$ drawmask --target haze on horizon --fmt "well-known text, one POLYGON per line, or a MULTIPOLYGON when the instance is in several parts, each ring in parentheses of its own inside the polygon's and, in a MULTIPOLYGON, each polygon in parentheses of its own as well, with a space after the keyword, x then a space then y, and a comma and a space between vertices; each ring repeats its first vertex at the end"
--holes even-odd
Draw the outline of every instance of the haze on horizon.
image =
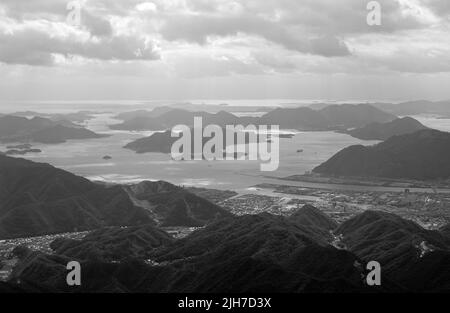
POLYGON ((411 100, 416 99, 450 100, 450 0, 380 0, 383 23, 379 26, 369 26, 366 21, 367 13, 367 0, 250 0, 246 1, 214 0, 125 0, 119 1, 81 0, 81 25, 67 24, 67 0, 0 0, 0 100, 179 99, 385 99, 411 100))

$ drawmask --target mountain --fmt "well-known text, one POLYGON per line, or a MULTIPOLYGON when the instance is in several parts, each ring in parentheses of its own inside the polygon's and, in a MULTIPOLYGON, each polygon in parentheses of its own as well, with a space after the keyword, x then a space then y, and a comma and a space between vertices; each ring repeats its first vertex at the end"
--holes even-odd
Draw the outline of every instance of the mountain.
POLYGON ((171 129, 178 125, 185 125, 193 127, 194 119, 196 117, 202 117, 204 125, 217 125, 222 126, 239 124, 240 119, 233 114, 223 111, 214 114, 206 112, 194 112, 181 109, 173 109, 169 110, 161 108, 155 112, 142 111, 130 112, 120 116, 123 118, 127 118, 123 123, 109 126, 111 129, 118 130, 125 130, 134 131, 145 130, 154 131, 171 129), (135 113, 138 116, 134 116, 135 113))
POLYGON ((446 237, 450 238, 450 224, 447 224, 447 225, 441 228, 440 230, 443 235, 444 233, 444 236, 448 236, 446 237))
POLYGON ((56 125, 56 126, 43 129, 35 132, 25 137, 20 141, 29 141, 50 144, 62 143, 68 140, 90 139, 103 138, 109 135, 105 135, 97 134, 87 129, 83 128, 73 128, 67 127, 60 125, 56 125))
POLYGON ((150 224, 148 225, 123 228, 111 227, 93 231, 80 240, 67 239, 61 238, 57 239, 51 243, 51 247, 57 254, 80 260, 92 260, 108 262, 123 260, 129 258, 136 258, 147 259, 151 250, 170 243, 174 240, 170 235, 150 224))
POLYGON ((370 105, 365 104, 355 105, 345 104, 347 105, 335 105, 327 106, 319 110, 314 110, 308 107, 288 108, 278 108, 267 113, 260 117, 238 117, 229 112, 223 111, 215 113, 189 111, 181 109, 175 109, 165 112, 160 115, 156 116, 148 112, 138 116, 131 114, 125 116, 133 117, 126 120, 121 124, 111 126, 112 129, 133 130, 155 130, 170 129, 177 125, 186 125, 193 127, 194 117, 203 117, 203 126, 210 125, 217 125, 224 127, 227 125, 278 125, 282 129, 295 129, 305 131, 320 131, 338 129, 346 129, 364 126, 369 123, 378 122, 382 123, 394 120, 396 116, 380 110, 370 105))
POLYGON ((404 117, 385 123, 372 123, 360 128, 353 129, 345 132, 353 137, 364 140, 379 140, 383 141, 389 139, 390 137, 407 134, 413 133, 420 130, 429 129, 418 121, 413 118, 409 117, 404 117))
POLYGON ((194 194, 189 192, 183 188, 164 182, 155 182, 145 181, 138 184, 125 187, 129 195, 138 204, 146 208, 152 213, 152 217, 162 226, 176 226, 199 227, 204 225, 216 219, 232 216, 232 214, 213 203, 194 194))
POLYGON ((356 105, 348 104, 343 104, 341 105, 334 105, 328 106, 319 111, 318 111, 328 122, 328 128, 335 128, 346 129, 350 128, 361 127, 374 122, 383 123, 389 122, 397 118, 394 114, 387 113, 368 104, 360 104, 356 105))
POLYGON ((157 118, 150 117, 146 116, 139 116, 131 119, 127 120, 120 124, 110 125, 110 129, 116 130, 139 131, 147 130, 150 131, 155 131, 164 130, 167 128, 164 122, 161 121, 157 118))
POLYGON ((330 103, 314 103, 307 106, 307 107, 317 111, 321 110, 331 105, 334 105, 330 103))
POLYGON ((326 244, 325 239, 318 243, 309 236, 309 231, 282 217, 265 214, 236 217, 221 220, 202 229, 181 240, 155 251, 157 262, 167 262, 176 266, 183 259, 184 267, 192 268, 192 272, 177 273, 177 278, 173 284, 174 291, 219 292, 305 292, 317 289, 325 293, 327 289, 341 289, 341 291, 354 291, 363 289, 360 278, 361 272, 354 264, 356 258, 348 252, 338 250, 326 244), (189 286, 186 282, 191 282, 194 286, 189 286))
POLYGON ((172 130, 167 131, 162 133, 158 132, 148 137, 138 139, 127 144, 123 147, 126 149, 132 150, 139 154, 144 153, 162 153, 167 154, 171 153, 172 145, 180 138, 172 137, 172 130))
POLYGON ((402 103, 394 104, 373 104, 378 108, 387 112, 398 115, 408 115, 431 114, 435 114, 445 116, 450 116, 450 100, 434 102, 425 100, 420 100, 416 101, 411 101, 402 103))
POLYGON ((73 139, 88 139, 105 137, 105 135, 100 135, 86 129, 64 120, 58 121, 54 121, 48 118, 36 117, 29 119, 25 117, 11 116, 6 116, 0 117, 0 141, 5 142, 28 142, 51 143, 61 143, 73 139))
POLYGON ((95 229, 105 226, 128 226, 153 223, 147 211, 134 205, 125 190, 120 186, 114 186, 108 187, 93 183, 83 178, 53 167, 47 164, 35 163, 24 159, 12 158, 0 155, 0 239, 34 236, 55 233, 60 233, 95 229))
MULTIPOLYGON (((131 142, 125 145, 124 148, 132 150, 139 154, 146 153, 159 153, 170 154, 173 144, 181 138, 177 137, 172 137, 172 130, 169 130, 165 132, 157 132, 148 137, 141 138, 131 142)), ((230 136, 230 139, 234 134, 234 142, 237 143, 237 133, 228 133, 226 129, 222 129, 223 137, 223 147, 225 150, 227 143, 227 137, 230 136)), ((257 136, 256 141, 251 138, 250 133, 246 132, 244 135, 245 137, 244 139, 246 144, 258 142, 264 137, 257 136)), ((191 140, 192 158, 194 158, 194 129, 191 129, 191 140)), ((202 138, 202 148, 210 140, 213 138, 204 136, 202 138)), ((266 139, 270 139, 267 136, 266 139)), ((202 128, 202 133, 204 130, 202 128)))
POLYGON ((6 138, 19 135, 28 133, 42 129, 46 127, 52 126, 56 125, 52 121, 48 119, 38 118, 26 119, 28 118, 7 115, 0 117, 0 138, 6 138))
POLYGON ((163 226, 178 226, 197 227, 202 226, 218 218, 233 216, 229 212, 214 204, 179 187, 163 182, 143 182, 135 185, 123 186, 116 185, 110 186, 98 184, 46 164, 35 163, 27 160, 0 156, 0 239, 34 236, 47 234, 89 230, 96 229, 107 226, 130 226, 151 224, 156 221, 163 226))
POLYGON ((67 292, 158 292, 162 293, 187 292, 209 293, 286 292, 357 292, 368 291, 361 282, 362 269, 356 265, 358 258, 349 252, 336 249, 324 243, 317 243, 308 236, 308 231, 282 217, 273 216, 268 213, 254 216, 230 217, 217 221, 183 239, 163 245, 156 249, 150 248, 151 262, 140 259, 129 259, 117 262, 82 260, 83 278, 82 286, 69 289, 65 282, 67 261, 72 259, 62 255, 47 255, 35 252, 22 253, 21 260, 13 274, 13 281, 19 279, 23 284, 67 292))
POLYGON ((280 128, 296 129, 306 131, 317 131, 337 129, 347 129, 357 127, 361 127, 374 122, 378 122, 382 123, 394 120, 396 116, 380 110, 370 105, 364 104, 354 105, 346 104, 340 105, 318 105, 313 108, 309 107, 289 108, 280 108, 268 113, 261 117, 259 123, 264 124, 269 124, 280 125, 280 128))
POLYGON ((365 261, 378 261, 382 266, 383 276, 388 277, 411 290, 418 291, 450 291, 450 272, 448 268, 450 257, 450 239, 445 237, 439 232, 426 230, 415 223, 401 218, 393 214, 375 211, 368 211, 345 222, 335 231, 343 236, 344 242, 349 250, 365 261))
POLYGON ((294 223, 301 226, 305 229, 309 229, 312 237, 313 236, 316 238, 325 238, 330 241, 332 238, 331 232, 335 230, 338 226, 338 224, 325 214, 318 209, 311 205, 306 205, 296 211, 290 216, 289 220, 294 223))
POLYGON ((258 122, 259 124, 272 125, 279 125, 281 129, 295 129, 305 131, 313 131, 326 129, 328 126, 328 121, 321 113, 306 107, 299 107, 297 108, 279 108, 267 113, 260 118, 258 122))
POLYGON ((22 111, 18 112, 15 112, 10 115, 21 117, 38 117, 50 119, 56 122, 64 124, 70 127, 75 127, 78 125, 74 124, 70 126, 70 123, 82 123, 93 118, 95 113, 90 111, 82 111, 60 114, 62 113, 57 113, 53 114, 37 112, 33 111, 22 111))
MULTIPOLYGON (((425 114, 433 114, 445 116, 450 116, 450 100, 433 102, 434 101, 420 100, 411 101, 400 103, 369 103, 369 105, 385 112, 395 115, 399 116, 403 116, 425 114)), ((327 107, 331 106, 331 104, 323 103, 315 103, 308 106, 310 108, 316 110, 321 110, 327 107)))
POLYGON ((153 114, 152 111, 144 110, 134 110, 136 111, 123 112, 116 115, 113 118, 118 120, 125 121, 133 119, 137 117, 155 117, 157 116, 153 114))
MULTIPOLYGON (((344 241, 346 249, 337 249, 328 244, 328 234, 311 236, 311 229, 328 229, 336 225, 312 206, 305 206, 290 217, 275 216, 267 213, 256 215, 234 216, 218 220, 182 239, 173 240, 153 226, 134 227, 125 229, 111 228, 95 232, 78 241, 56 240, 51 245, 55 250, 55 254, 46 254, 19 247, 12 252, 20 260, 9 283, 0 287, 7 290, 19 288, 37 291, 78 292, 228 293, 287 293, 332 292, 336 293, 361 292, 450 292, 449 249, 450 241, 437 231, 429 231, 412 222, 390 213, 375 211, 367 211, 341 224, 335 231, 344 241), (76 259, 81 262, 83 273, 82 286, 69 288, 66 283, 66 262, 76 259), (378 287, 366 287, 363 282, 368 272, 364 265, 371 261, 380 262, 382 269, 382 285, 378 287), (20 285, 14 284, 18 280, 22 281, 20 285)), ((153 191, 158 192, 174 187, 164 184, 151 186, 153 191)))
POLYGON ((450 178, 450 133, 442 132, 435 130, 423 130, 410 134, 395 136, 377 145, 368 147, 359 145, 349 147, 342 150, 327 161, 314 169, 313 172, 321 174, 337 176, 374 177, 397 178, 424 180, 441 179, 450 178))

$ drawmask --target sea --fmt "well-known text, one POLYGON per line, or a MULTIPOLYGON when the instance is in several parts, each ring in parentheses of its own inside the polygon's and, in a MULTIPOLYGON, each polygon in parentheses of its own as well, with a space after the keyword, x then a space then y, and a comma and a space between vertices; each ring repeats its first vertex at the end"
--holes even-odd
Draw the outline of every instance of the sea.
MULTIPOLYGON (((328 186, 324 184, 317 185, 308 183, 282 181, 278 179, 289 176, 308 172, 328 159, 342 149, 351 145, 375 145, 378 141, 362 141, 345 134, 330 132, 310 132, 286 131, 294 135, 292 138, 280 139, 280 157, 279 168, 272 172, 261 172, 259 161, 173 161, 170 155, 155 153, 139 154, 123 148, 128 143, 139 138, 150 136, 153 132, 116 131, 109 129, 108 125, 122 122, 113 118, 120 112, 171 104, 167 101, 116 101, 90 101, 76 102, 68 101, 66 102, 0 102, 0 113, 10 113, 20 111, 34 111, 46 113, 66 113, 84 110, 95 111, 94 117, 83 125, 94 132, 110 135, 104 138, 85 140, 72 140, 62 144, 51 145, 35 144, 34 148, 42 149, 42 153, 21 156, 34 161, 47 163, 95 181, 122 183, 135 183, 145 180, 157 181, 162 180, 178 185, 230 190, 244 193, 256 190, 255 185, 265 183, 291 185, 307 187, 341 188, 346 189, 350 186, 328 186), (111 156, 110 160, 103 160, 104 156, 111 156)), ((295 106, 325 102, 330 100, 302 100, 280 99, 278 100, 237 100, 229 101, 223 100, 211 101, 189 100, 190 103, 221 105, 267 107, 295 106)), ((427 126, 444 131, 450 131, 450 119, 443 119, 436 116, 413 116, 427 126)), ((372 187, 362 186, 353 186, 354 189, 366 189, 372 187)), ((385 191, 389 191, 393 188, 373 187, 385 191)), ((5 151, 6 145, 0 144, 0 151, 5 151)), ((341 101, 347 103, 351 101, 341 101)))

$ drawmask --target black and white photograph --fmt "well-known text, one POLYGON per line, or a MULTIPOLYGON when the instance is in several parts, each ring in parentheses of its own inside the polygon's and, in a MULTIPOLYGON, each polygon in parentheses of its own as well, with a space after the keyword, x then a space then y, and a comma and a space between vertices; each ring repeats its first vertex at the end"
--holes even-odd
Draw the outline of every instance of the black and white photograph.
POLYGON ((277 294, 296 299, 313 294, 450 294, 450 0, 0 0, 0 299, 7 294, 141 294, 164 300, 168 308, 197 312, 223 310, 260 312, 278 307, 277 294))

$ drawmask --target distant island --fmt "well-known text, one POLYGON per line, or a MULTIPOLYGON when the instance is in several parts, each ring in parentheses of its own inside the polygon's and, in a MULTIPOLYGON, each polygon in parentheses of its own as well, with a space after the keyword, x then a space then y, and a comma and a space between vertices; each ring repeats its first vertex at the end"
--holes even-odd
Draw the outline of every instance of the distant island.
MULTIPOLYGON (((172 145, 180 138, 172 137, 172 131, 170 130, 164 132, 157 132, 152 135, 148 137, 141 138, 131 142, 124 146, 125 150, 126 149, 132 150, 139 154, 146 153, 156 153, 171 154, 172 145)), ((245 133, 245 143, 248 144, 252 142, 249 133, 245 133)), ((203 137, 203 143, 202 148, 211 138, 207 137, 203 137)), ((226 148, 226 136, 224 136, 223 147, 226 148)), ((194 139, 192 136, 191 141, 191 147, 194 147, 194 139)), ((260 142, 262 137, 258 136, 256 141, 260 142)), ((235 133, 235 142, 237 142, 237 136, 235 133)), ((239 156, 239 154, 235 154, 235 158, 239 156)), ((268 141, 270 137, 271 136, 267 136, 268 141)), ((226 154, 224 151, 224 157, 226 154)))
POLYGON ((93 132, 85 128, 73 128, 67 127, 60 125, 56 125, 56 126, 48 128, 43 129, 34 133, 29 137, 33 142, 37 142, 51 144, 62 143, 68 140, 91 139, 95 139, 107 137, 110 135, 98 134, 93 132))
POLYGON ((98 134, 67 121, 54 121, 48 118, 34 117, 30 119, 23 117, 8 115, 0 117, 0 142, 21 142, 25 143, 34 142, 48 144, 64 143, 68 140, 79 139, 90 139, 106 137, 107 135, 98 134))
POLYGON ((283 129, 293 129, 307 131, 315 131, 347 129, 358 127, 362 127, 370 123, 378 122, 381 123, 389 122, 397 118, 397 116, 385 112, 370 105, 364 104, 354 105, 347 104, 343 105, 330 105, 318 110, 314 110, 310 107, 288 108, 280 108, 268 113, 261 117, 260 124, 272 124, 279 125, 283 129))
POLYGON ((415 101, 410 101, 396 104, 388 103, 378 103, 372 104, 376 107, 382 110, 393 114, 400 115, 411 115, 428 114, 432 114, 442 116, 450 116, 450 100, 433 102, 434 101, 420 100, 415 101))
POLYGON ((25 149, 29 149, 33 146, 30 144, 20 144, 16 145, 10 145, 5 148, 10 149, 18 149, 20 150, 25 149))
POLYGON ((350 135, 353 137, 364 140, 379 140, 383 141, 389 139, 390 137, 412 133, 420 130, 429 129, 421 123, 415 119, 410 117, 404 117, 385 123, 372 123, 360 128, 358 128, 342 132, 350 135))
POLYGON ((278 125, 282 129, 291 129, 305 131, 349 130, 351 128, 362 127, 374 122, 381 123, 390 122, 398 117, 370 105, 364 104, 359 105, 329 105, 318 111, 308 107, 288 108, 278 108, 267 113, 259 117, 254 117, 244 116, 240 117, 225 111, 221 111, 217 113, 200 112, 196 112, 179 109, 174 109, 170 110, 159 108, 157 112, 138 111, 123 113, 118 117, 124 119, 123 123, 114 125, 109 125, 111 129, 117 130, 140 131, 145 130, 154 131, 158 131, 170 129, 179 124, 192 126, 195 117, 202 117, 204 125, 208 125, 212 124, 221 126, 232 125, 278 125))
POLYGON ((378 177, 408 179, 425 180, 446 179, 450 178, 450 133, 427 129, 410 134, 392 137, 388 140, 374 146, 365 146, 359 145, 351 146, 342 150, 327 161, 314 169, 313 173, 323 174, 331 176, 366 177, 378 177))
POLYGON ((20 150, 14 149, 10 149, 12 150, 8 150, 3 154, 8 155, 12 155, 10 156, 17 155, 25 155, 31 153, 40 153, 43 151, 39 149, 24 149, 20 150))
POLYGON ((43 151, 42 150, 34 148, 33 149, 31 144, 20 144, 18 145, 11 145, 6 147, 7 150, 1 155, 8 155, 12 156, 17 155, 25 155, 31 153, 40 153, 43 151))
POLYGON ((132 150, 139 154, 146 153, 162 153, 167 154, 171 152, 171 148, 173 144, 178 138, 171 137, 171 130, 162 133, 158 132, 148 137, 138 139, 125 145, 124 148, 127 149, 132 150))
POLYGON ((57 113, 51 114, 32 111, 21 111, 10 114, 15 116, 31 118, 36 117, 45 118, 53 120, 53 121, 63 123, 63 122, 78 123, 82 123, 93 118, 96 112, 88 111, 82 111, 70 113, 57 113))
MULTIPOLYGON (((436 115, 444 117, 450 117, 450 100, 439 101, 417 100, 415 101, 410 101, 399 103, 383 103, 377 102, 367 103, 364 105, 369 105, 383 111, 394 115, 403 116, 407 116, 425 114, 429 114, 436 115)), ((330 103, 315 103, 308 106, 310 108, 318 111, 330 106, 330 103)), ((341 104, 344 105, 352 105, 350 104, 341 104)))
POLYGON ((194 118, 197 117, 202 117, 204 125, 211 124, 222 126, 239 124, 242 120, 233 114, 223 111, 214 114, 206 112, 194 112, 180 109, 164 110, 160 107, 156 112, 152 112, 135 116, 135 113, 139 113, 141 111, 134 112, 130 112, 129 115, 125 114, 120 115, 125 118, 130 116, 130 119, 126 119, 123 123, 109 126, 112 130, 117 130, 141 131, 140 130, 158 131, 170 129, 180 124, 184 125, 193 126, 194 118))

